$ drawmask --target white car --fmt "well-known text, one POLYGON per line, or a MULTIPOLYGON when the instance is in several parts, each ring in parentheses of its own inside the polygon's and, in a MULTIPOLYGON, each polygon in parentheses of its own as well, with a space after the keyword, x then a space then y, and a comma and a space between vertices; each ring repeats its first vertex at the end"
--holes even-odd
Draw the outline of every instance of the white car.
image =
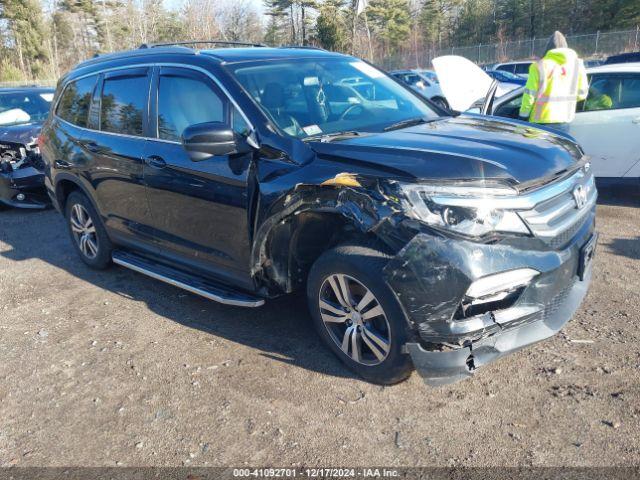
POLYGON ((507 72, 515 74, 523 77, 528 79, 529 69, 530 65, 534 62, 530 61, 517 61, 515 62, 498 63, 494 66, 492 70, 498 70, 507 72))
MULTIPOLYGON (((605 65, 587 69, 590 87, 587 100, 578 104, 575 119, 565 131, 577 140, 591 159, 592 168, 601 185, 626 183, 640 185, 640 63, 605 65)), ((471 62, 467 64, 457 59, 451 61, 449 56, 434 60, 443 92, 455 110, 481 113, 517 119, 523 93, 522 87, 498 97, 495 93, 487 96, 489 78, 481 69, 471 62), (464 76, 467 80, 467 86, 461 85, 455 79, 460 77, 461 68, 465 69, 464 76), (459 71, 450 73, 452 68, 459 71), (471 87, 479 84, 478 88, 471 87)))
POLYGON ((411 70, 397 70, 389 72, 389 73, 396 78, 406 84, 412 89, 442 108, 446 109, 450 108, 438 83, 435 82, 422 72, 411 70))

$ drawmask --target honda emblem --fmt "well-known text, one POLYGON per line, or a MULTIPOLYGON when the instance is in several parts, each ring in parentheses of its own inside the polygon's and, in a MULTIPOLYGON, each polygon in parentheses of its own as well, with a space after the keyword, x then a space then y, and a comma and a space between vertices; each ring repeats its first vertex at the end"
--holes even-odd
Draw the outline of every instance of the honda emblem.
POLYGON ((583 185, 577 185, 572 192, 576 205, 578 209, 582 208, 587 202, 587 192, 583 185))

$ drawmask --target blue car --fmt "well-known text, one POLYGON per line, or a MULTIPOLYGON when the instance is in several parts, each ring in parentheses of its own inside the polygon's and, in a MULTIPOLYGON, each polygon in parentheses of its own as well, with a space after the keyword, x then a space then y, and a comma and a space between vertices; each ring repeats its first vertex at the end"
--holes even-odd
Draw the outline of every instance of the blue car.
POLYGON ((504 83, 508 83, 515 84, 521 86, 525 86, 527 79, 519 75, 510 72, 498 70, 490 70, 486 72, 486 73, 493 78, 499 82, 504 83))

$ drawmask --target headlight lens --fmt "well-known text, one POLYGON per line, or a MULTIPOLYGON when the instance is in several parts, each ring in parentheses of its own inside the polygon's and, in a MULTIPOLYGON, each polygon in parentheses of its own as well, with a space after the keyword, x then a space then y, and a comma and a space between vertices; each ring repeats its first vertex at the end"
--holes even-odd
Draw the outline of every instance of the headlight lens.
POLYGON ((414 184, 403 184, 401 188, 407 200, 407 211, 414 217, 432 226, 449 230, 468 236, 478 237, 494 232, 506 232, 524 234, 528 234, 529 230, 515 211, 504 208, 504 199, 517 194, 514 190, 507 188, 491 188, 451 186, 451 187, 414 184))

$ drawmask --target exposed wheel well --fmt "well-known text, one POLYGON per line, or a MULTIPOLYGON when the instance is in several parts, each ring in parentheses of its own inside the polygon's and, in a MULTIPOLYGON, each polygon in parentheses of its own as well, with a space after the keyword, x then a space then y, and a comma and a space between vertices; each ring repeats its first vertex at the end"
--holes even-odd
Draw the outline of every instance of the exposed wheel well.
POLYGON ((78 190, 82 191, 78 184, 70 180, 62 179, 56 185, 55 193, 58 204, 62 212, 64 212, 66 201, 68 197, 73 191, 78 190))
POLYGON ((338 213, 326 212, 304 212, 283 223, 273 231, 270 237, 268 248, 269 256, 268 266, 265 273, 282 289, 288 292, 294 291, 304 286, 311 267, 320 255, 327 250, 341 243, 352 241, 360 243, 369 243, 376 240, 375 235, 365 233, 356 227, 346 218, 338 213))

